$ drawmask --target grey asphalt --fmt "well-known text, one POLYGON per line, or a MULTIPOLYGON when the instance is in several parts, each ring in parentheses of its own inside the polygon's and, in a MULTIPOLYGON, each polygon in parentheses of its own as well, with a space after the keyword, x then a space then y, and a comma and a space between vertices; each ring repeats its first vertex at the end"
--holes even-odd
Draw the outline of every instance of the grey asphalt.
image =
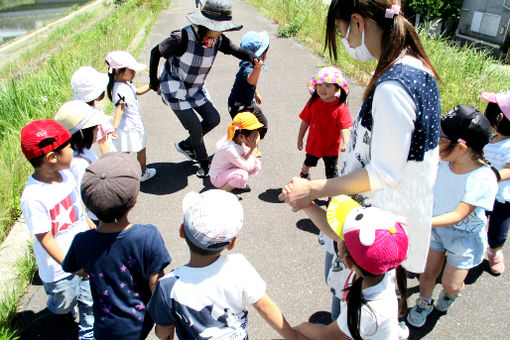
MULTIPOLYGON (((233 251, 243 253, 267 282, 267 293, 279 305, 292 326, 309 319, 321 321, 328 320, 331 296, 324 282, 323 274, 324 252, 317 242, 318 231, 302 212, 293 213, 289 207, 277 200, 281 187, 293 176, 298 174, 305 154, 297 150, 296 141, 300 122, 298 115, 310 96, 305 86, 306 81, 327 62, 292 39, 277 38, 277 25, 240 0, 232 0, 235 22, 244 25, 243 31, 226 33, 233 40, 239 42, 243 34, 249 30, 270 32, 270 47, 266 63, 270 71, 262 73, 258 86, 263 98, 262 108, 269 121, 269 132, 260 145, 262 156, 262 170, 259 175, 250 178, 251 192, 239 195, 245 210, 245 224, 239 235, 239 243, 233 251)), ((148 133, 148 163, 159 171, 157 176, 141 186, 140 199, 130 216, 133 223, 152 223, 158 227, 173 258, 167 271, 187 262, 188 252, 185 242, 178 237, 178 228, 182 219, 181 201, 188 191, 200 191, 211 188, 210 183, 194 176, 197 167, 174 149, 173 143, 186 137, 187 133, 171 110, 165 106, 153 91, 138 98, 148 133)), ((484 263, 470 272, 465 292, 447 314, 432 313, 427 324, 421 330, 411 329, 410 339, 510 339, 510 322, 509 301, 510 285, 507 272, 499 277, 488 274, 484 263)), ((35 282, 30 288, 19 310, 20 323, 25 329, 23 339, 66 339, 76 332, 76 325, 69 319, 52 317, 44 310, 46 297, 40 283, 35 282)), ((236 58, 219 53, 207 81, 207 87, 221 116, 221 124, 204 138, 209 154, 214 152, 216 142, 225 134, 230 118, 227 111, 227 100, 238 65, 236 58)), ((170 32, 187 24, 186 14, 195 11, 193 0, 174 0, 171 7, 162 14, 148 38, 139 60, 148 63, 151 48, 167 37, 170 32)), ((249 334, 251 339, 271 339, 278 336, 249 305, 249 334)), ((354 116, 361 105, 363 89, 351 81, 351 92, 347 102, 354 116)), ((410 295, 409 302, 412 307, 417 296, 417 280, 409 279, 410 295)), ((324 178, 323 166, 321 162, 312 174, 313 178, 324 178)), ((149 74, 138 74, 135 81, 138 85, 147 81, 149 74)))

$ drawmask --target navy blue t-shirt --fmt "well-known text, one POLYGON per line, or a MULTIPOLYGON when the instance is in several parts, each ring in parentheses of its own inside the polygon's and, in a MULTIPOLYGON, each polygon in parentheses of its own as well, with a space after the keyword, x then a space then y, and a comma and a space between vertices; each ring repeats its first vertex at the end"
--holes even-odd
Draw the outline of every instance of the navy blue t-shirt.
POLYGON ((145 339, 152 328, 153 322, 146 310, 146 306, 151 296, 149 284, 149 276, 158 273, 171 262, 171 258, 165 246, 163 239, 155 226, 135 224, 119 233, 102 233, 95 230, 90 230, 76 235, 62 265, 65 272, 74 272, 82 268, 89 274, 91 290, 93 299, 94 323, 94 339, 145 339))
POLYGON ((248 83, 247 78, 253 71, 253 66, 250 62, 246 61, 242 61, 238 64, 240 68, 236 76, 229 98, 229 100, 241 103, 248 104, 252 102, 254 98, 255 94, 256 85, 252 85, 248 83))

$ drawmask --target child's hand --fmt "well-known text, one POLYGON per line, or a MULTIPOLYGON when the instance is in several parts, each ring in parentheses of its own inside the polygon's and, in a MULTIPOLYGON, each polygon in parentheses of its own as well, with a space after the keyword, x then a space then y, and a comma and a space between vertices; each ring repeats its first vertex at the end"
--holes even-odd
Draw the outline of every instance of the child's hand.
POLYGON ((257 148, 259 143, 260 137, 260 135, 258 134, 253 134, 248 137, 247 138, 247 146, 252 150, 257 148))
POLYGON ((75 272, 74 271, 74 275, 80 276, 81 277, 86 280, 90 279, 89 278, 89 275, 87 274, 83 268, 79 270, 75 272))
POLYGON ((298 138, 297 145, 298 150, 301 151, 303 150, 303 140, 302 138, 298 138))
POLYGON ((347 147, 345 143, 342 142, 340 147, 340 151, 343 152, 347 151, 346 150, 346 146, 347 147))
POLYGON ((262 104, 262 98, 260 94, 259 95, 258 91, 255 91, 255 95, 254 98, 257 104, 262 104))
POLYGON ((263 67, 264 63, 262 59, 258 58, 254 58, 254 69, 260 70, 263 67))

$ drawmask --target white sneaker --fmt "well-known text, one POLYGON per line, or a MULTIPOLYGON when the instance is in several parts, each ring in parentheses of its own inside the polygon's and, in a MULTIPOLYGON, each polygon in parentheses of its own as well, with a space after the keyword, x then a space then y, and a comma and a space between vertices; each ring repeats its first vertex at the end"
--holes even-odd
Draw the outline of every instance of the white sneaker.
POLYGON ((144 182, 148 180, 156 175, 156 169, 154 168, 146 168, 146 171, 141 175, 140 182, 144 182))

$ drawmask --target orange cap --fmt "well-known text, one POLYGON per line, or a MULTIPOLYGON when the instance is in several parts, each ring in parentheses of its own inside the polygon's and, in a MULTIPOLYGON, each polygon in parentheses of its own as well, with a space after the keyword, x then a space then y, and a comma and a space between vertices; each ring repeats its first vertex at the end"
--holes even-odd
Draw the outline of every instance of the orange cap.
POLYGON ((228 127, 227 136, 227 140, 232 140, 235 132, 237 129, 254 130, 258 129, 264 126, 264 125, 260 123, 254 114, 250 112, 241 112, 236 115, 231 123, 228 127))

